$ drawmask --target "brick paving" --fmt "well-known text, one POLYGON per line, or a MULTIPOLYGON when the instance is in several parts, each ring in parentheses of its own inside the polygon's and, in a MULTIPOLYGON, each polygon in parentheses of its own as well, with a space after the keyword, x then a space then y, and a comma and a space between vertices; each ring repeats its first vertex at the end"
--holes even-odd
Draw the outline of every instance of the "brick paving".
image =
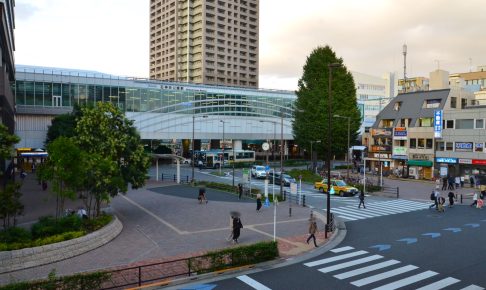
MULTIPOLYGON (((84 254, 46 265, 8 273, 0 274, 0 284, 23 280, 44 278, 54 269, 57 275, 68 275, 73 273, 86 272, 104 269, 114 269, 160 262, 201 255, 209 251, 234 246, 226 240, 230 230, 230 211, 240 211, 244 227, 241 232, 240 244, 247 244, 273 239, 273 207, 263 208, 260 213, 255 211, 256 205, 254 201, 249 199, 238 200, 237 196, 211 189, 207 189, 208 204, 199 204, 196 198, 198 189, 186 185, 164 184, 150 181, 144 189, 130 190, 127 194, 115 197, 112 201, 110 207, 124 225, 120 235, 107 244, 84 254)), ((315 248, 305 243, 307 237, 308 221, 310 209, 292 205, 292 216, 288 217, 288 204, 282 201, 277 208, 277 220, 276 233, 279 240, 279 250, 282 257, 290 257, 315 248)), ((56 199, 46 191, 42 191, 32 174, 25 179, 22 189, 27 214, 19 219, 19 223, 26 225, 34 221, 36 217, 53 213, 56 199)), ((145 273, 150 279, 168 271, 159 267, 145 273)), ((324 229, 325 217, 319 215, 318 225, 320 229, 324 229)), ((113 279, 133 279, 133 272, 113 279)), ((322 232, 317 237, 320 244, 325 243, 322 232)), ((79 201, 69 202, 68 207, 75 207, 79 205, 79 201)))

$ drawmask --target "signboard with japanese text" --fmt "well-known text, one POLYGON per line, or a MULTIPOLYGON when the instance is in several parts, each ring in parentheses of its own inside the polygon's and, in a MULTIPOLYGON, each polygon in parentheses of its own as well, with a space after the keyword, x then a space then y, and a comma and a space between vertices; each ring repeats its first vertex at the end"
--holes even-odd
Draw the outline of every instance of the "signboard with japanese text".
POLYGON ((458 161, 459 164, 472 164, 472 160, 470 159, 465 159, 459 158, 458 161))
POLYGON ((486 165, 486 160, 484 160, 472 159, 472 164, 475 165, 486 165))
POLYGON ((437 157, 436 160, 437 163, 449 163, 453 164, 457 163, 457 158, 440 157, 437 157))
POLYGON ((434 137, 437 138, 442 138, 442 121, 443 111, 441 110, 435 110, 434 113, 434 137))
POLYGON ((407 147, 394 146, 393 149, 393 155, 407 155, 407 147))
POLYGON ((392 150, 392 146, 388 145, 372 145, 371 148, 371 152, 390 152, 392 150))
POLYGON ((484 144, 485 143, 475 143, 475 152, 483 152, 484 144))
POLYGON ((473 150, 473 142, 456 142, 455 145, 455 151, 458 152, 472 152, 473 150))
POLYGON ((392 128, 379 128, 375 129, 371 129, 371 135, 374 136, 378 136, 391 137, 392 135, 392 128))
POLYGON ((406 127, 396 127, 395 129, 394 127, 393 139, 396 140, 407 140, 407 131, 406 127))

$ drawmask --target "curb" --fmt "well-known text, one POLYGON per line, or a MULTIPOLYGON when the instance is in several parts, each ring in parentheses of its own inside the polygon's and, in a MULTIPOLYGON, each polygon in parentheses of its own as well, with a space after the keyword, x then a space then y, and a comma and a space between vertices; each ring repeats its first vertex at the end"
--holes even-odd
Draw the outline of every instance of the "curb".
POLYGON ((16 250, 0 252, 0 274, 26 269, 56 262, 80 255, 104 245, 112 240, 121 233, 123 226, 119 219, 115 215, 114 218, 110 223, 101 229, 79 238, 52 244, 31 248, 27 248, 16 250))

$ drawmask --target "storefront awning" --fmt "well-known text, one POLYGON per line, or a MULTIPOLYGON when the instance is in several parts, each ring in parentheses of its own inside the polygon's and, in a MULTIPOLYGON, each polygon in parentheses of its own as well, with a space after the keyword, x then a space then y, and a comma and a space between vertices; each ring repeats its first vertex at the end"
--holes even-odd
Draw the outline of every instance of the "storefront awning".
POLYGON ((408 160, 407 163, 407 165, 412 166, 432 167, 433 166, 433 162, 428 160, 408 160))

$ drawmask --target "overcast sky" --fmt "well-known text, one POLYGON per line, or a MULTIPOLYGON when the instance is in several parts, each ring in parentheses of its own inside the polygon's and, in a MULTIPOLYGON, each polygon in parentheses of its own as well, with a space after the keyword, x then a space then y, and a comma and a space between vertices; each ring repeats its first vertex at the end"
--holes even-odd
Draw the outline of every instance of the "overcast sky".
MULTIPOLYGON (((397 72, 399 77, 403 77, 403 60, 402 47, 405 42, 408 46, 407 63, 407 76, 426 76, 438 67, 452 73, 468 71, 486 63, 486 6, 483 0, 326 0, 260 0, 260 87, 276 89, 295 89, 307 56, 318 46, 330 45, 350 70, 372 75, 379 76, 386 72, 397 72)), ((16 0, 15 58, 17 64, 34 65, 92 70, 124 76, 148 77, 149 65, 149 0, 16 0)))

